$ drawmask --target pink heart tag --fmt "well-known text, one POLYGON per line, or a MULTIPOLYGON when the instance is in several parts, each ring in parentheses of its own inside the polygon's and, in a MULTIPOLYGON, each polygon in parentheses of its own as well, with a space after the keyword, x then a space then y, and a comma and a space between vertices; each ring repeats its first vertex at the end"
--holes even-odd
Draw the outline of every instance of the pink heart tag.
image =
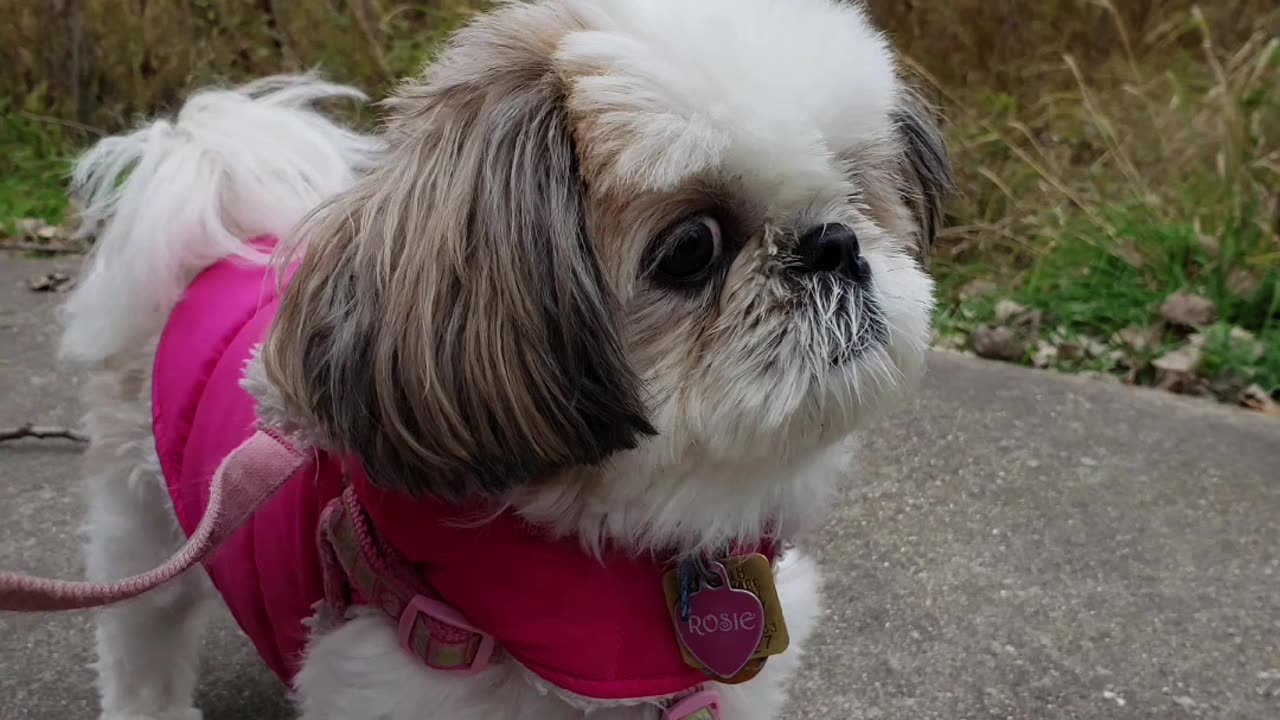
POLYGON ((709 670, 724 679, 732 678, 742 671, 754 654, 762 638, 765 624, 765 611, 760 599, 750 591, 734 589, 730 586, 726 569, 719 563, 712 563, 711 568, 720 579, 720 587, 704 587, 689 597, 689 615, 687 620, 676 613, 675 623, 680 641, 693 657, 709 670))

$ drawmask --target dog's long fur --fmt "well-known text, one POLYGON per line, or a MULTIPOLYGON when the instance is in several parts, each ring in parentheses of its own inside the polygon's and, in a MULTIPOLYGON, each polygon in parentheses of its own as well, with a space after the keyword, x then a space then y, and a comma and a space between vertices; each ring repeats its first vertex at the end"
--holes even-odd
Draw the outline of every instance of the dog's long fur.
MULTIPOLYGON (((183 287, 204 267, 227 255, 267 263, 242 241, 268 231, 286 240, 282 261, 301 261, 267 341, 244 379, 266 422, 362 457, 374 482, 397 491, 456 499, 486 497, 597 551, 607 543, 644 551, 714 552, 739 539, 801 540, 852 472, 852 430, 905 394, 922 371, 933 291, 922 266, 938 229, 950 173, 938 130, 926 106, 901 82, 888 47, 855 5, 829 0, 547 0, 506 3, 457 34, 435 64, 385 102, 386 127, 375 137, 343 129, 309 108, 315 99, 359 95, 310 77, 270 79, 241 89, 200 92, 177 117, 101 143, 81 160, 76 176, 87 234, 98 239, 84 279, 68 304, 64 354, 93 368, 88 394, 89 573, 96 579, 117 578, 153 566, 180 541, 150 435, 150 366, 156 340, 183 287), (689 217, 714 218, 723 236, 721 271, 702 288, 674 290, 653 280, 654 256, 689 217), (873 281, 856 287, 798 270, 803 231, 831 222, 855 230, 873 281)), ((655 705, 600 706, 549 688, 509 660, 467 679, 435 675, 401 652, 388 619, 368 613, 332 629, 319 619, 295 689, 303 720, 560 719, 645 720, 658 717, 655 705)), ((114 720, 191 720, 196 639, 209 582, 195 573, 164 590, 100 615, 97 659, 105 717, 114 720)), ((793 647, 745 685, 722 688, 725 720, 775 719, 819 613, 818 568, 797 550, 776 571, 793 647)))

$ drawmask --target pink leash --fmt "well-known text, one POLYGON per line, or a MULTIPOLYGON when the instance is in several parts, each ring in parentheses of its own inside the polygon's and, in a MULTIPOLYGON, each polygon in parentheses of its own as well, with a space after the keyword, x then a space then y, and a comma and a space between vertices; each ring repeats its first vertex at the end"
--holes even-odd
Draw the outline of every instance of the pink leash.
POLYGON ((312 456, 306 449, 268 430, 259 430, 224 459, 216 471, 211 484, 208 504, 204 515, 185 545, 164 564, 148 572, 122 580, 103 583, 57 580, 0 571, 0 610, 27 612, 74 610, 101 607, 134 598, 161 585, 200 563, 214 551, 251 515, 281 488, 312 456))
MULTIPOLYGON (((206 512, 185 545, 164 564, 148 572, 119 581, 101 583, 57 580, 0 571, 0 611, 32 612, 77 610, 106 606, 137 597, 169 581, 203 561, 272 496, 311 458, 310 450, 268 430, 259 430, 225 458, 213 475, 206 512)), ((427 596, 417 595, 405 604, 409 591, 402 587, 375 585, 359 589, 386 603, 393 600, 395 608, 383 607, 393 618, 398 616, 402 645, 431 668, 471 675, 487 666, 495 651, 493 638, 471 627, 456 610, 427 596)), ((348 555, 348 577, 372 576, 371 580, 381 582, 404 573, 393 573, 381 564, 386 558, 368 548, 372 541, 352 522, 342 523, 334 512, 345 508, 353 522, 358 506, 349 492, 327 509, 322 526, 330 530, 321 537, 343 541, 324 544, 329 565, 338 565, 338 555, 348 555)), ((663 720, 720 720, 720 693, 700 687, 675 699, 663 711, 663 720)), ((326 592, 332 604, 340 595, 330 572, 326 571, 326 592)))

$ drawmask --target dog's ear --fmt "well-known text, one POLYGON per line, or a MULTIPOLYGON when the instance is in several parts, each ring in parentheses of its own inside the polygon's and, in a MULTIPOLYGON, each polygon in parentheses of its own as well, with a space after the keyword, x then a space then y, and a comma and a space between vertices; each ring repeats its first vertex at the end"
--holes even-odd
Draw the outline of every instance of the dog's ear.
POLYGON ((913 218, 917 231, 917 240, 920 256, 926 259, 943 223, 944 202, 952 187, 953 179, 950 161, 934 109, 915 92, 909 90, 904 92, 892 117, 900 149, 899 174, 901 195, 913 218))
POLYGON ((640 384, 626 360, 619 330, 619 309, 587 232, 585 198, 561 84, 553 71, 545 26, 501 14, 464 30, 421 83, 405 85, 389 103, 387 162, 323 211, 300 232, 302 257, 263 352, 267 375, 288 409, 331 447, 360 457, 372 482, 389 489, 453 499, 495 495, 565 467, 596 463, 653 433, 642 402, 640 384))

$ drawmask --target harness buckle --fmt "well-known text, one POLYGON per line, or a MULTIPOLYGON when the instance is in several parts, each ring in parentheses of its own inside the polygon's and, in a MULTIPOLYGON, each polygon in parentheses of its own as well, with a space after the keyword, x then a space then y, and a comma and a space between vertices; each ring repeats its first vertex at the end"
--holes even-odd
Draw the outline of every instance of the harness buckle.
POLYGON ((720 720, 719 704, 720 698, 719 693, 713 690, 703 690, 683 698, 664 711, 662 720, 720 720))
POLYGON ((417 594, 403 611, 399 620, 399 638, 406 651, 419 658, 430 668, 463 676, 475 675, 489 666, 495 651, 495 640, 492 636, 477 629, 466 621, 462 614, 454 608, 438 600, 417 594))

